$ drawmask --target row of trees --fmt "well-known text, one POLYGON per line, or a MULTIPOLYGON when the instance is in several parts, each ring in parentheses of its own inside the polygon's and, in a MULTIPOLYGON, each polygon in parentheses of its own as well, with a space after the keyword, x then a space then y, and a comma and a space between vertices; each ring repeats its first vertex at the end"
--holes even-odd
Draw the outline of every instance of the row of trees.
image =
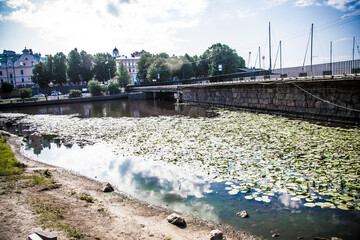
MULTIPOLYGON (((94 78, 99 81, 104 82, 116 76, 116 63, 112 56, 108 53, 98 53, 94 55, 89 54, 85 51, 78 52, 77 49, 73 49, 66 57, 62 52, 56 53, 53 57, 52 55, 48 56, 46 63, 42 63, 36 64, 33 70, 32 82, 38 83, 40 87, 46 87, 50 83, 62 85, 68 82, 68 81, 73 83, 88 82, 94 78)), ((130 77, 128 73, 121 77, 129 84, 130 77)))
POLYGON ((162 53, 154 55, 147 53, 141 56, 138 62, 138 70, 137 77, 142 82, 163 81, 167 81, 175 79, 188 79, 232 73, 236 72, 237 68, 245 67, 245 60, 237 54, 235 50, 224 44, 218 43, 208 48, 202 55, 192 57, 187 54, 181 57, 174 56, 170 57, 167 53, 162 53))

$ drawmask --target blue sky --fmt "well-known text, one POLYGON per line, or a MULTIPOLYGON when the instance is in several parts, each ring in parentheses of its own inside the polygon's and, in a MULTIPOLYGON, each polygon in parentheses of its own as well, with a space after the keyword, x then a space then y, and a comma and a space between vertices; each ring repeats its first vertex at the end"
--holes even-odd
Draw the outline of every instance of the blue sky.
MULTIPOLYGON (((18 53, 26 47, 42 54, 54 54, 61 51, 67 54, 75 47, 93 54, 100 52, 111 52, 114 47, 118 48, 121 54, 128 55, 135 51, 145 50, 154 53, 165 52, 171 55, 201 54, 211 45, 218 42, 228 45, 244 58, 248 66, 254 66, 259 46, 265 59, 261 61, 262 66, 269 67, 269 22, 271 22, 271 45, 273 66, 277 55, 276 66, 279 67, 279 57, 277 53, 280 39, 282 43, 282 51, 283 67, 301 65, 310 63, 310 48, 305 59, 305 55, 311 26, 314 23, 314 44, 313 63, 329 62, 331 40, 333 45, 333 61, 352 60, 353 36, 356 41, 356 46, 360 45, 360 1, 342 0, 255 0, 251 1, 239 0, 75 0, 0 0, 0 50, 14 50, 18 53), (249 52, 252 53, 248 64, 249 52)), ((356 48, 355 58, 360 58, 360 54, 356 48)))

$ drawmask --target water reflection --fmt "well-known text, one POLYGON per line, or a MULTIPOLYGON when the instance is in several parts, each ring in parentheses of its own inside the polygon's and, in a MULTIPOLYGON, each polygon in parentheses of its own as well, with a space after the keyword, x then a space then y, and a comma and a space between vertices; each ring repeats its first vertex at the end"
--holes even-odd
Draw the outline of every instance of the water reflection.
POLYGON ((218 217, 213 213, 214 207, 209 204, 201 202, 205 192, 209 191, 211 185, 210 182, 204 181, 202 177, 186 172, 182 169, 176 166, 161 162, 156 162, 135 157, 121 157, 113 153, 110 146, 102 144, 87 145, 82 148, 76 144, 69 148, 63 145, 59 139, 49 142, 50 136, 46 139, 41 139, 38 135, 34 135, 29 138, 29 143, 27 149, 27 153, 37 157, 41 161, 57 166, 63 167, 79 173, 86 176, 106 182, 110 182, 120 190, 147 202, 165 207, 188 214, 194 214, 206 219, 217 221, 218 217))
POLYGON ((142 117, 165 116, 182 115, 193 117, 210 117, 216 114, 212 111, 203 107, 186 105, 178 105, 172 102, 167 101, 149 100, 134 100, 130 101, 125 99, 115 100, 94 102, 76 103, 56 105, 49 105, 32 107, 20 108, 6 110, 6 112, 18 112, 30 114, 45 114, 60 115, 79 114, 81 118, 96 117, 133 117, 137 118, 142 117))

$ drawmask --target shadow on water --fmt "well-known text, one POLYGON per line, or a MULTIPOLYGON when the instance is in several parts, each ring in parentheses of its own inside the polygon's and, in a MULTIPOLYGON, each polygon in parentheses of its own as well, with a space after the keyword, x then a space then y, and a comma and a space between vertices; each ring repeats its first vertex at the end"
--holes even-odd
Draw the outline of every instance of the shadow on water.
POLYGON ((131 100, 122 99, 120 100, 116 100, 93 102, 75 103, 56 105, 49 105, 32 107, 20 108, 6 110, 5 112, 33 114, 45 114, 60 115, 79 114, 79 116, 83 118, 94 117, 133 117, 137 118, 144 117, 171 116, 176 115, 180 115, 192 117, 209 117, 217 115, 208 108, 186 105, 179 105, 169 101, 147 100, 131 100))

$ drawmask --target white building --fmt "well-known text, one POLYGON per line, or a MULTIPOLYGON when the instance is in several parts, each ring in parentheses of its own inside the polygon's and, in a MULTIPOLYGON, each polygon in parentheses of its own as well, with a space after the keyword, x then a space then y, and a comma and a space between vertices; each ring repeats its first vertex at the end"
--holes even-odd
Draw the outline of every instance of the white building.
POLYGON ((113 51, 113 56, 116 62, 116 67, 118 71, 121 62, 122 63, 123 63, 125 67, 128 71, 131 77, 131 84, 136 84, 137 82, 137 63, 141 56, 143 54, 147 53, 147 52, 143 50, 140 52, 135 52, 131 54, 131 57, 129 57, 122 55, 120 57, 118 49, 115 47, 113 51))

